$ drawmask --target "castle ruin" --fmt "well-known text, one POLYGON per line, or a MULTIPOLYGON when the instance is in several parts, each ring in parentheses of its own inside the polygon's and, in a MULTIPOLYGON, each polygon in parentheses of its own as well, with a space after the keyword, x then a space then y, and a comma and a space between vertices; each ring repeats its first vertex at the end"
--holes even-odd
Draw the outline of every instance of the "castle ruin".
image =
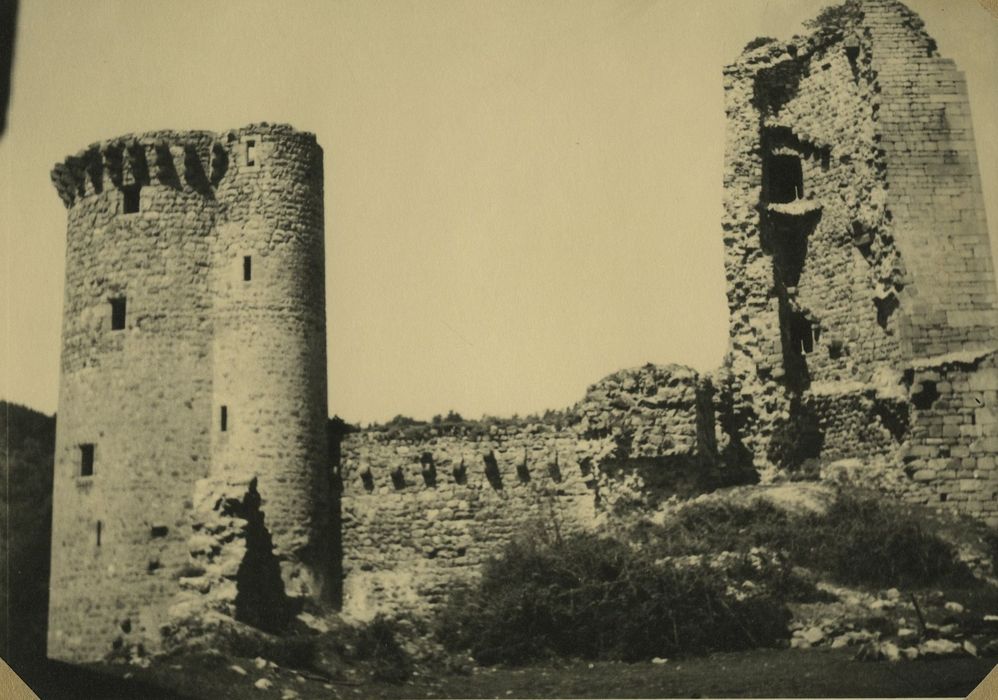
POLYGON ((728 122, 722 223, 731 342, 723 367, 707 376, 674 364, 615 372, 591 387, 576 406, 543 418, 379 426, 335 432, 327 444, 321 151, 313 137, 282 126, 255 125, 222 134, 159 132, 104 141, 57 165, 52 177, 69 213, 62 367, 56 459, 49 656, 69 660, 96 659, 115 646, 176 633, 178 623, 208 611, 274 629, 305 599, 337 598, 349 617, 433 610, 454 586, 472 580, 485 560, 526 527, 553 528, 557 533, 599 527, 618 507, 645 508, 726 485, 795 476, 850 478, 912 501, 998 522, 998 350, 995 279, 964 78, 952 62, 940 56, 918 17, 896 0, 849 0, 824 12, 803 37, 753 42, 723 74, 728 122))

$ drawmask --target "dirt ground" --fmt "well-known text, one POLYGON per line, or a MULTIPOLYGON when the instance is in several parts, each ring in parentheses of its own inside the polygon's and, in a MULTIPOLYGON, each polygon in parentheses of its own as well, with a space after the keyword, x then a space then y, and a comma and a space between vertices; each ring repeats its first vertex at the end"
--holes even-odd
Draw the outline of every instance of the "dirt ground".
POLYGON ((984 658, 961 657, 930 661, 870 662, 853 660, 854 649, 760 650, 654 663, 561 662, 518 668, 477 669, 469 675, 415 676, 405 684, 331 682, 283 668, 256 669, 252 660, 196 656, 180 658, 142 668, 121 664, 97 664, 80 668, 54 662, 21 671, 43 700, 122 698, 148 700, 201 698, 213 700, 344 698, 581 698, 762 697, 919 697, 966 696, 998 662, 998 657, 984 658), (271 686, 262 690, 254 684, 265 678, 271 686), (245 675, 230 668, 237 664, 245 675))

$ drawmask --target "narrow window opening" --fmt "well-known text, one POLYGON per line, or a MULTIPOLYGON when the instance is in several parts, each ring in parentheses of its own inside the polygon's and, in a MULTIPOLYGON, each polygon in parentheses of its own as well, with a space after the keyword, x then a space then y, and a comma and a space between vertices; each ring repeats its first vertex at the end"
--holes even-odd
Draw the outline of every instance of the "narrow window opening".
POLYGON ((96 546, 100 547, 102 539, 102 521, 98 520, 96 523, 96 546))
POLYGON ((391 478, 393 486, 395 490, 403 490, 406 486, 405 474, 401 467, 398 467, 391 472, 391 478))
POLYGON ((501 490, 503 487, 501 474, 495 454, 491 452, 483 457, 485 469, 484 469, 486 477, 491 486, 496 490, 501 490))
POLYGON ((897 296, 892 291, 882 298, 873 298, 877 313, 877 322, 884 330, 888 330, 889 320, 894 313, 901 306, 897 296))
POLYGON ((94 474, 94 444, 81 444, 80 447, 81 454, 80 475, 84 477, 88 477, 94 474))
POLYGON ((860 50, 861 46, 859 38, 855 33, 845 39, 844 46, 845 51, 854 79, 858 81, 859 75, 858 59, 860 54, 860 50))
POLYGON ((374 488, 374 482, 373 475, 369 469, 360 474, 362 482, 364 488, 368 493, 373 492, 374 488))
POLYGON ((224 405, 220 407, 220 432, 227 432, 228 423, 228 419, 227 406, 224 405))
POLYGON ((126 297, 118 297, 110 300, 111 310, 111 330, 122 330, 125 328, 126 316, 126 297))
POLYGON ((160 526, 151 526, 151 538, 163 538, 167 536, 168 532, 168 526, 158 525, 160 526))
POLYGON ((804 197, 804 190, 802 165, 799 157, 791 155, 771 155, 764 161, 766 201, 773 203, 788 203, 804 197))
POLYGON ((140 209, 140 197, 141 185, 136 184, 128 186, 122 187, 123 199, 123 213, 137 213, 140 209))
POLYGON ((432 454, 429 452, 423 452, 420 458, 422 476, 424 481, 424 484, 429 487, 436 487, 436 469, 432 454))
POLYGON ((940 502, 947 502, 948 498, 948 494, 946 493, 941 493, 940 496, 940 502))
POLYGON ((531 478, 527 458, 525 456, 522 462, 517 464, 517 476, 519 481, 525 484, 530 482, 531 478))
POLYGON ((452 475, 455 483, 459 485, 465 485, 467 482, 467 468, 463 460, 462 460, 460 464, 454 467, 452 471, 452 475))
POLYGON ((556 482, 560 482, 562 479, 562 475, 560 467, 556 456, 554 460, 548 464, 548 472, 551 479, 556 482))
POLYGON ((250 281, 252 276, 252 260, 251 256, 243 256, 243 281, 250 281))
POLYGON ((822 149, 820 152, 820 157, 821 167, 822 171, 827 172, 830 168, 830 164, 831 156, 830 149, 822 149))
POLYGON ((256 144, 255 140, 246 140, 246 162, 247 166, 255 166, 256 162, 256 144))

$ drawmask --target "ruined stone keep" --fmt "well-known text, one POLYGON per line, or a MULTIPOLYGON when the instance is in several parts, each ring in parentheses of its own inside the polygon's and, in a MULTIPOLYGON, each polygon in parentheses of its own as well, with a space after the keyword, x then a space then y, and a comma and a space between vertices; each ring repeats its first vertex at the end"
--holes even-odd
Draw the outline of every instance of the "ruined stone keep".
POLYGON ((252 621, 260 608, 276 606, 253 580, 278 572, 289 595, 320 596, 328 575, 328 475, 322 151, 313 135, 259 123, 226 133, 156 131, 97 143, 55 167, 52 179, 68 211, 66 273, 54 487, 49 657, 69 660, 94 659, 130 639, 155 640, 162 626, 185 611, 185 593, 252 621))
POLYGON ((619 509, 645 509, 725 485, 792 476, 848 478, 915 502, 998 522, 998 322, 994 273, 964 77, 940 55, 916 15, 895 0, 849 0, 820 14, 803 37, 754 40, 724 73, 727 120, 723 230, 731 341, 723 367, 706 376, 679 365, 646 366, 614 373, 593 385, 573 408, 529 419, 392 423, 356 431, 340 425, 327 442, 321 150, 313 137, 284 126, 255 125, 222 134, 158 132, 103 141, 56 166, 52 177, 69 213, 62 367, 56 457, 49 656, 70 660, 93 659, 135 642, 153 646, 183 635, 184 622, 214 612, 266 629, 279 627, 303 599, 333 596, 349 618, 434 610, 454 586, 473 580, 486 560, 522 532, 601 528, 619 509))
POLYGON ((941 57, 918 16, 895 0, 852 0, 823 12, 812 33, 786 42, 760 41, 724 71, 728 123, 723 227, 731 342, 728 383, 733 408, 730 420, 760 469, 795 469, 810 460, 883 457, 892 488, 915 500, 951 507, 998 522, 998 455, 995 281, 965 80, 952 61, 941 57))

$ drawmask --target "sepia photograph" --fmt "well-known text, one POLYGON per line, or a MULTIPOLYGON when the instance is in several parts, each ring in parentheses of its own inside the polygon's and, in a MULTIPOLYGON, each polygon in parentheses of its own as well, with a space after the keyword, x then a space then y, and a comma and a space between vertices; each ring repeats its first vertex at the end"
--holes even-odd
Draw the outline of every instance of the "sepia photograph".
POLYGON ((998 0, 0 0, 0 698, 168 700, 482 698, 770 698, 997 696, 998 594, 998 0))

